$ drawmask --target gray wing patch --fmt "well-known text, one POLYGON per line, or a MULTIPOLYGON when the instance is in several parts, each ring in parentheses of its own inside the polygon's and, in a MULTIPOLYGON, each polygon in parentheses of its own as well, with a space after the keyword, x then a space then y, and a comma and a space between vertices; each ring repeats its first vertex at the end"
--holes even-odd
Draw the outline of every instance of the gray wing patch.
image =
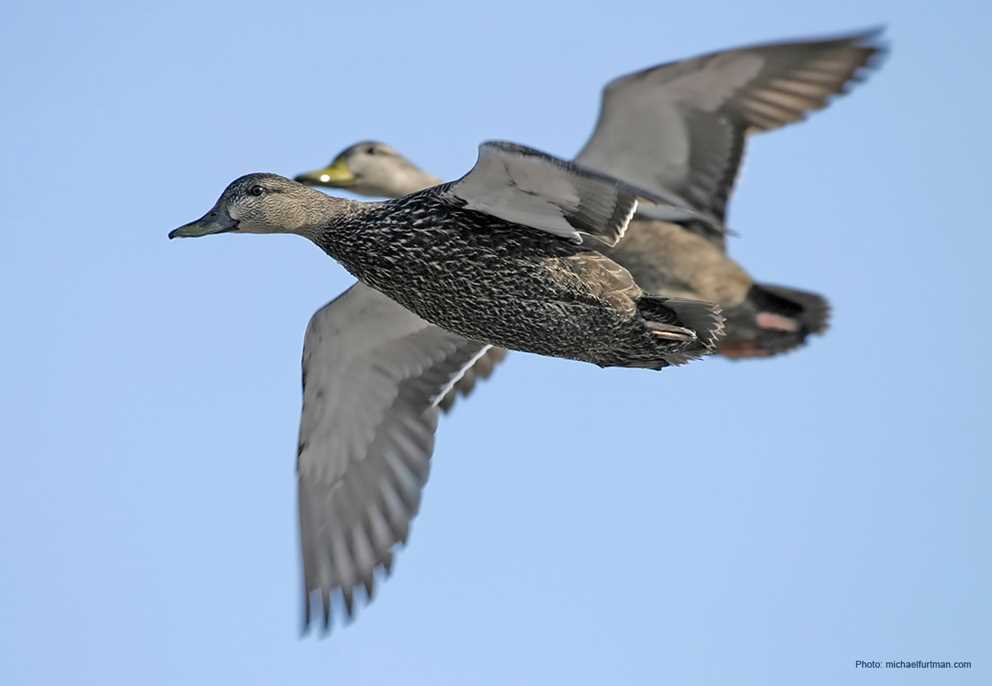
POLYGON ((330 625, 335 604, 346 619, 354 613, 356 593, 372 599, 378 570, 390 570, 395 548, 406 541, 428 477, 439 411, 437 402, 488 349, 487 345, 468 340, 427 323, 379 293, 359 284, 313 316, 304 347, 304 401, 298 453, 298 487, 300 534, 304 573, 304 627, 310 626, 315 604, 326 628, 330 625))
POLYGON ((488 142, 480 145, 477 163, 469 173, 449 186, 449 192, 463 202, 467 208, 581 243, 584 236, 595 238, 611 245, 619 241, 637 205, 637 197, 625 190, 619 182, 532 149, 506 142, 488 142))
POLYGON ((488 142, 480 145, 478 161, 471 171, 460 179, 447 185, 440 193, 440 197, 455 200, 467 208, 580 243, 586 238, 593 238, 607 245, 615 245, 622 237, 641 198, 660 205, 671 205, 684 215, 709 220, 683 200, 666 191, 650 192, 603 174, 520 145, 504 142, 488 142))

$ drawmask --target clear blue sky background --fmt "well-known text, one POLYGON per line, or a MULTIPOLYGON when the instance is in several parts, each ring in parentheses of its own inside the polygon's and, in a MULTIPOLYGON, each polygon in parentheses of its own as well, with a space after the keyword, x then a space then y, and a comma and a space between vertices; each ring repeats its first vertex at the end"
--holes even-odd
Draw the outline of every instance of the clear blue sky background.
POLYGON ((0 680, 5 684, 694 684, 989 683, 991 623, 988 310, 990 9, 986 2, 780 2, 742 3, 312 3, 292 9, 273 2, 6 3, 0 28, 3 248, 0 259, 3 456, 0 484, 0 680), (571 156, 590 132, 603 82, 635 68, 736 44, 849 29, 887 22, 894 53, 868 83, 807 123, 753 141, 732 209, 733 253, 761 279, 823 290, 836 306, 832 330, 800 353, 752 364, 713 360, 660 374, 615 370, 518 354, 441 425, 432 478, 409 546, 374 603, 329 640, 300 639, 294 472, 301 338, 310 313, 352 282, 344 270, 300 238, 230 236, 170 243, 165 232, 205 211, 231 178, 250 171, 299 172, 361 137, 386 139, 441 176, 454 178, 473 164, 477 142, 498 136, 571 156), (856 659, 972 659, 971 672, 868 674, 853 667, 856 659))

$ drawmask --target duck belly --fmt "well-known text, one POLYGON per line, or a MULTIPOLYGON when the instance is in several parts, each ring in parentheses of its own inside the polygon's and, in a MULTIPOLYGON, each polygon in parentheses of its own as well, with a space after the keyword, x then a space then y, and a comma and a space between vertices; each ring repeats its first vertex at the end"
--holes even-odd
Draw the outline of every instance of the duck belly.
POLYGON ((377 231, 363 237, 367 244, 357 249, 336 250, 338 259, 361 280, 436 325, 469 338, 515 350, 584 361, 603 366, 662 367, 666 355, 684 348, 686 343, 661 339, 652 333, 637 307, 642 292, 627 271, 599 252, 585 250, 559 238, 511 224, 488 222, 481 228, 464 222, 425 228, 409 227, 396 232, 377 231))

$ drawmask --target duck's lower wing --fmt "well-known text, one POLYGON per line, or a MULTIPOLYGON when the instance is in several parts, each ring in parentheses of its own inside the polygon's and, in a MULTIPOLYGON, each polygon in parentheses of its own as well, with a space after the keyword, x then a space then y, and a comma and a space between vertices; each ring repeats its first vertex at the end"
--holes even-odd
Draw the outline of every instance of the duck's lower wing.
POLYGON ((311 606, 317 605, 325 628, 330 625, 333 606, 339 603, 347 619, 354 613, 354 593, 360 589, 371 599, 378 569, 390 570, 394 547, 405 542, 427 479, 441 400, 488 349, 488 345, 468 340, 429 324, 372 288, 358 283, 314 315, 306 332, 303 357, 303 404, 298 453, 299 514, 305 589, 304 629, 312 622, 311 606))

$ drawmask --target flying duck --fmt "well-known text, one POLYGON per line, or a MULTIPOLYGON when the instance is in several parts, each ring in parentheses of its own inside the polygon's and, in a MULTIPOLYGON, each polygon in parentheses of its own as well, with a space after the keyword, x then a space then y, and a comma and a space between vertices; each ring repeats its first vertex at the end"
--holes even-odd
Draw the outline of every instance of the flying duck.
MULTIPOLYGON (((599 117, 592 135, 575 158, 575 162, 655 192, 668 191, 688 199, 692 205, 723 221, 749 133, 772 130, 803 119, 810 111, 823 108, 878 61, 877 29, 826 39, 772 43, 722 51, 646 69, 611 81, 604 89, 599 117)), ((827 328, 829 304, 817 293, 757 282, 726 253, 724 233, 700 230, 697 221, 670 222, 662 219, 678 219, 678 214, 643 204, 622 241, 600 250, 628 269, 640 287, 650 293, 715 302, 722 306, 728 330, 719 343, 719 353, 730 358, 766 357, 793 349, 827 328)), ((327 167, 297 175, 296 180, 309 185, 342 188, 364 196, 397 197, 439 184, 440 180, 419 168, 395 149, 378 141, 361 141, 342 150, 327 167)))
MULTIPOLYGON (((668 209, 666 199, 523 146, 493 141, 480 146, 478 163, 463 178, 387 202, 360 202, 336 198, 272 173, 249 174, 233 181, 204 216, 169 233, 170 238, 229 233, 291 233, 307 237, 362 282, 317 312, 308 326, 304 348, 304 399, 298 451, 298 487, 305 588, 305 622, 309 626, 312 603, 318 603, 327 628, 332 614, 332 595, 340 593, 346 617, 351 617, 358 588, 371 598, 377 568, 390 568, 394 546, 404 542, 425 481, 440 404, 494 345, 610 366, 658 369, 687 362, 714 350, 724 328, 719 308, 707 302, 647 295, 626 270, 597 249, 620 241, 641 197, 668 209)), ((669 209, 696 215, 706 231, 720 232, 722 225, 686 206, 669 209)))

